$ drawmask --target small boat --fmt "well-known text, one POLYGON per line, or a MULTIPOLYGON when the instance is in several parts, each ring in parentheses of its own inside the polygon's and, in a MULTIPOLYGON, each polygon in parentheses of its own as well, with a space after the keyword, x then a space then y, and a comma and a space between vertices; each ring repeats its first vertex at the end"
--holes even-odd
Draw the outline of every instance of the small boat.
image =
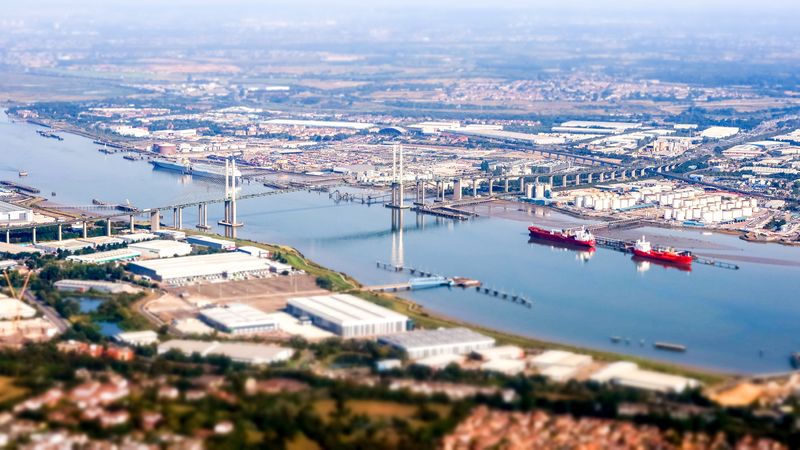
POLYGON ((657 349, 678 352, 685 352, 688 348, 684 345, 679 344, 664 342, 656 342, 652 345, 657 349))
POLYGON ((28 176, 28 172, 26 171, 19 171, 18 175, 20 176, 18 177, 24 177, 28 176))

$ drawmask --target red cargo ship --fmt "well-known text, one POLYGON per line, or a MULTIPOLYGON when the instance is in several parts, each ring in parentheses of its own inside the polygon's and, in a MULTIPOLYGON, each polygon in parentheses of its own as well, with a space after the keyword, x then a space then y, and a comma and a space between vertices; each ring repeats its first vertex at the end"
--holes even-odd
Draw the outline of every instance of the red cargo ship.
POLYGON ((678 251, 671 247, 657 247, 653 248, 649 242, 643 236, 641 240, 636 240, 633 250, 634 255, 643 258, 679 265, 689 265, 693 262, 693 257, 691 253, 687 251, 678 251))
POLYGON ((531 237, 557 242, 592 248, 595 247, 596 243, 594 235, 582 228, 577 230, 548 230, 533 226, 528 227, 531 237))

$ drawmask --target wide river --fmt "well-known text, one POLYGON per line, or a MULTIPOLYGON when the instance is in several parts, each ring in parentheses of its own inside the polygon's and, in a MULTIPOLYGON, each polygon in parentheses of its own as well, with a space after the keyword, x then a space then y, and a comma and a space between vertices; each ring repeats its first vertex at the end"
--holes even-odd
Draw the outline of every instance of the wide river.
MULTIPOLYGON (((379 205, 366 206, 359 203, 335 202, 323 193, 297 192, 239 202, 239 217, 246 225, 239 230, 239 237, 294 246, 319 263, 350 274, 367 285, 404 281, 409 276, 376 269, 376 261, 401 263, 450 276, 459 275, 475 278, 504 291, 523 294, 535 302, 530 309, 470 290, 440 288, 409 293, 411 298, 437 313, 494 328, 538 338, 731 372, 754 373, 788 370, 788 354, 800 348, 800 248, 747 243, 734 236, 704 233, 694 230, 641 229, 626 232, 628 238, 643 233, 662 241, 676 240, 694 251, 737 262, 741 270, 731 270, 696 264, 691 273, 632 260, 630 255, 599 248, 589 259, 579 252, 528 242, 526 220, 510 217, 498 206, 491 215, 460 223, 405 212, 402 230, 392 231, 391 211, 379 205), (689 350, 682 355, 653 349, 654 340, 685 344, 689 350), (610 336, 623 336, 622 343, 611 343, 610 336)), ((130 202, 140 207, 154 207, 187 201, 222 197, 222 184, 153 169, 147 162, 125 160, 119 155, 103 155, 89 139, 64 133, 64 142, 37 136, 34 125, 10 122, 4 114, 0 116, 0 180, 16 180, 19 169, 30 172, 21 182, 40 188, 44 194, 56 193, 52 200, 61 204, 86 205, 94 198, 114 202, 130 202)), ((530 220, 547 226, 577 221, 547 210, 536 210, 530 220)), ((216 223, 221 214, 221 206, 209 210, 209 221, 216 223)), ((195 210, 185 212, 184 223, 191 227, 195 222, 195 210)), ((243 192, 264 191, 263 185, 244 185, 243 192)), ((171 224, 170 213, 163 220, 171 224)))

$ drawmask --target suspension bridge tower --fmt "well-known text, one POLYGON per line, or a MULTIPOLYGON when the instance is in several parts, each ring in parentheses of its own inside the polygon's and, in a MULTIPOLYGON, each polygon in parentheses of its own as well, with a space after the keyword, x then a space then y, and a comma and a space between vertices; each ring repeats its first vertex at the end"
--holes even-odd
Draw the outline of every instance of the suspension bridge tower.
POLYGON ((224 218, 217 223, 225 228, 225 237, 235 237, 235 229, 243 226, 243 223, 237 221, 237 207, 236 203, 237 191, 237 179, 239 175, 236 168, 236 163, 235 159, 226 159, 225 164, 225 186, 224 209, 224 218))

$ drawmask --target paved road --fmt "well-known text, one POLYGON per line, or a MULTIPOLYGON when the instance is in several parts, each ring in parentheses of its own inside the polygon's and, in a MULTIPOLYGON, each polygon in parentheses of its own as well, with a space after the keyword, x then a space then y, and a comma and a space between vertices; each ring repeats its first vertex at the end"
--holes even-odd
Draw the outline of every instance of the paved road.
POLYGON ((25 300, 32 304, 51 322, 59 329, 59 333, 63 333, 70 328, 70 323, 59 315, 54 309, 33 295, 30 291, 25 291, 24 296, 25 300))

